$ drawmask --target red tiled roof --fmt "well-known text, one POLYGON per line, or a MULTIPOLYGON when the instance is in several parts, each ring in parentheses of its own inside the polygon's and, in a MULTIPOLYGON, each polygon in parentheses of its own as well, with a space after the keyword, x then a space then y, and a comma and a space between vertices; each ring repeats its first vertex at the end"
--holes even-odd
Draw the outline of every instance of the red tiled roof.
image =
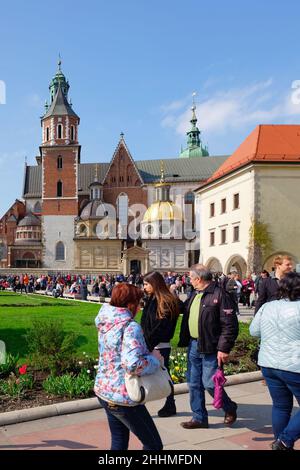
POLYGON ((209 183, 241 167, 250 162, 257 161, 277 162, 281 161, 286 162, 296 162, 300 163, 300 125, 258 125, 248 136, 236 150, 215 172, 206 182, 209 183))

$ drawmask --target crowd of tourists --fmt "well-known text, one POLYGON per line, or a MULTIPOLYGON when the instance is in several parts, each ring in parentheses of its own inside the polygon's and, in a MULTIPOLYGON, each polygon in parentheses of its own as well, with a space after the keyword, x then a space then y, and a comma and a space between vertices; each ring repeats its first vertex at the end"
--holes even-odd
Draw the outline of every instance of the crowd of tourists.
MULTIPOLYGON (((7 275, 0 275, 0 290, 4 290, 8 289, 25 294, 43 292, 50 293, 56 297, 67 295, 77 296, 86 301, 88 295, 96 297, 107 298, 111 296, 112 289, 118 282, 126 282, 141 287, 143 286, 144 276, 133 272, 127 276, 120 274, 115 275, 104 273, 97 276, 88 275, 57 274, 43 274, 39 276, 31 274, 7 275)), ((223 273, 213 273, 213 279, 228 290, 232 294, 236 301, 237 305, 237 312, 239 315, 239 304, 253 308, 255 304, 255 300, 257 296, 260 282, 266 277, 271 275, 265 270, 257 275, 253 273, 242 279, 233 268, 227 276, 223 273)), ((162 274, 166 284, 174 295, 178 296, 185 293, 189 297, 194 289, 188 272, 183 274, 168 271, 162 274)))
MULTIPOLYGON (((171 343, 180 313, 182 317, 178 347, 187 348, 187 379, 191 412, 191 419, 180 423, 184 430, 209 428, 209 419, 205 399, 205 390, 215 399, 216 389, 214 376, 228 360, 238 334, 239 302, 255 307, 255 315, 250 327, 250 334, 260 338, 258 362, 272 399, 273 450, 293 450, 295 442, 300 438, 300 410, 292 414, 294 397, 300 403, 300 274, 295 272, 292 260, 288 255, 278 256, 274 260, 274 270, 271 275, 264 269, 259 275, 251 274, 241 281, 233 268, 227 276, 222 273, 214 274, 204 265, 196 264, 185 274, 151 272, 145 275, 116 276, 106 275, 96 277, 80 276, 45 276, 35 277, 31 275, 5 276, 0 280, 2 287, 29 292, 56 288, 60 285, 71 292, 88 285, 94 295, 110 297, 109 302, 103 302, 95 321, 98 332, 99 362, 94 391, 106 413, 111 434, 111 450, 127 450, 131 431, 141 441, 144 450, 162 450, 162 441, 154 422, 144 403, 137 403, 130 397, 125 380, 126 376, 144 376, 154 374, 162 364, 169 370, 171 343), (140 323, 133 321, 142 304, 143 309, 140 323), (187 294, 184 303, 180 298, 181 293, 187 294)), ((224 426, 231 426, 236 422, 238 406, 222 388, 220 399, 224 414, 224 426)), ((171 390, 158 414, 161 419, 178 414, 173 391, 171 390)))
MULTIPOLYGON (((189 430, 209 427, 208 413, 205 402, 205 390, 215 398, 216 389, 214 379, 217 372, 228 360, 238 334, 236 290, 232 280, 236 280, 236 273, 230 273, 227 279, 217 280, 204 265, 193 265, 189 273, 190 282, 193 288, 191 294, 183 304, 171 293, 164 277, 158 272, 149 273, 144 278, 144 292, 134 285, 120 283, 114 287, 110 303, 102 306, 96 319, 99 345, 99 367, 95 382, 95 392, 106 413, 111 434, 111 450, 127 450, 130 432, 134 433, 142 443, 144 450, 162 450, 162 441, 154 422, 145 405, 133 401, 126 387, 125 374, 143 376, 152 374, 163 364, 168 369, 171 349, 170 341, 173 337, 179 312, 183 314, 178 347, 188 347, 188 363, 187 378, 192 415, 190 420, 180 423, 183 429, 189 430), (140 307, 140 301, 146 293, 146 298, 143 311, 141 325, 133 320, 140 307)), ((249 332, 261 340, 258 362, 269 389, 273 404, 272 417, 273 430, 275 439, 271 446, 272 450, 293 450, 294 444, 300 437, 300 410, 292 415, 294 396, 300 405, 300 275, 294 272, 291 258, 287 256, 276 256, 274 276, 270 277, 263 271, 257 282, 248 275, 247 284, 250 291, 257 289, 256 313, 249 332)), ((224 426, 231 426, 236 422, 238 405, 221 389, 221 405, 224 411, 224 426)), ((162 418, 176 415, 177 411, 173 392, 166 399, 164 406, 157 413, 162 418)))

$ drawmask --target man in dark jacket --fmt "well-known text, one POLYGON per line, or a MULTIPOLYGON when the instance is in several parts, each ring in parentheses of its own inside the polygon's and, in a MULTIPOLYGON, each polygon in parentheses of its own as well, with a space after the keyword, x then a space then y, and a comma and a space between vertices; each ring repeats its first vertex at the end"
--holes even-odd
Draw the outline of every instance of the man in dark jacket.
MULTIPOLYGON (((185 304, 185 309, 181 326, 179 347, 188 347, 188 378, 190 397, 190 404, 193 414, 191 420, 180 424, 184 429, 208 428, 208 416, 205 404, 205 389, 214 397, 214 383, 212 378, 218 368, 226 362, 238 334, 238 323, 236 313, 236 306, 229 293, 212 280, 212 274, 204 265, 193 265, 190 274, 191 282, 195 290, 185 304)), ((237 404, 230 399, 224 390, 223 392, 223 408, 225 412, 224 424, 231 425, 237 420, 237 404)))
POLYGON ((291 257, 287 255, 279 255, 274 258, 275 273, 275 277, 269 277, 262 279, 258 286, 258 297, 255 303, 255 315, 262 305, 273 300, 277 300, 277 296, 279 287, 279 281, 289 272, 293 271, 293 261, 291 257))

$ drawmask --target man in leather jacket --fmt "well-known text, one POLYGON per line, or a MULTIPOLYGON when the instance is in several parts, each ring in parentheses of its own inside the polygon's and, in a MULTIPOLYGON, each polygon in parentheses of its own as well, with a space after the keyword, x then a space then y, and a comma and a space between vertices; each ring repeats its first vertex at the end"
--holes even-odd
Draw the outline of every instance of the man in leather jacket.
MULTIPOLYGON (((228 292, 212 280, 212 274, 205 266, 198 264, 191 267, 190 276, 194 291, 190 297, 185 303, 185 309, 181 326, 179 347, 188 347, 188 380, 190 395, 190 405, 193 413, 190 421, 180 423, 184 429, 208 428, 208 415, 205 405, 205 389, 214 397, 214 383, 212 378, 218 367, 222 367, 227 360, 238 334, 238 323, 236 313, 236 305, 231 296, 228 292)), ((230 399, 225 391, 223 391, 223 408, 225 412, 224 425, 231 425, 237 420, 237 404, 230 399)))

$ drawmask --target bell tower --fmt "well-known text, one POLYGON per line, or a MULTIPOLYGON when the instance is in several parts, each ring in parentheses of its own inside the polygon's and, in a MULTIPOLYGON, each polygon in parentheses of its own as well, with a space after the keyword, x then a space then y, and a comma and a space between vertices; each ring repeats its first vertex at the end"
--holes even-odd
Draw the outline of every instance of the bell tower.
POLYGON ((78 142, 78 128, 80 120, 72 108, 72 104, 68 98, 69 84, 61 69, 61 60, 59 59, 57 71, 49 86, 50 96, 50 103, 45 102, 45 114, 41 117, 42 135, 42 142, 40 149, 42 164, 42 203, 43 225, 43 241, 46 249, 44 254, 45 266, 52 266, 61 269, 72 269, 73 247, 74 219, 78 214, 78 165, 80 161, 80 146, 78 142))

